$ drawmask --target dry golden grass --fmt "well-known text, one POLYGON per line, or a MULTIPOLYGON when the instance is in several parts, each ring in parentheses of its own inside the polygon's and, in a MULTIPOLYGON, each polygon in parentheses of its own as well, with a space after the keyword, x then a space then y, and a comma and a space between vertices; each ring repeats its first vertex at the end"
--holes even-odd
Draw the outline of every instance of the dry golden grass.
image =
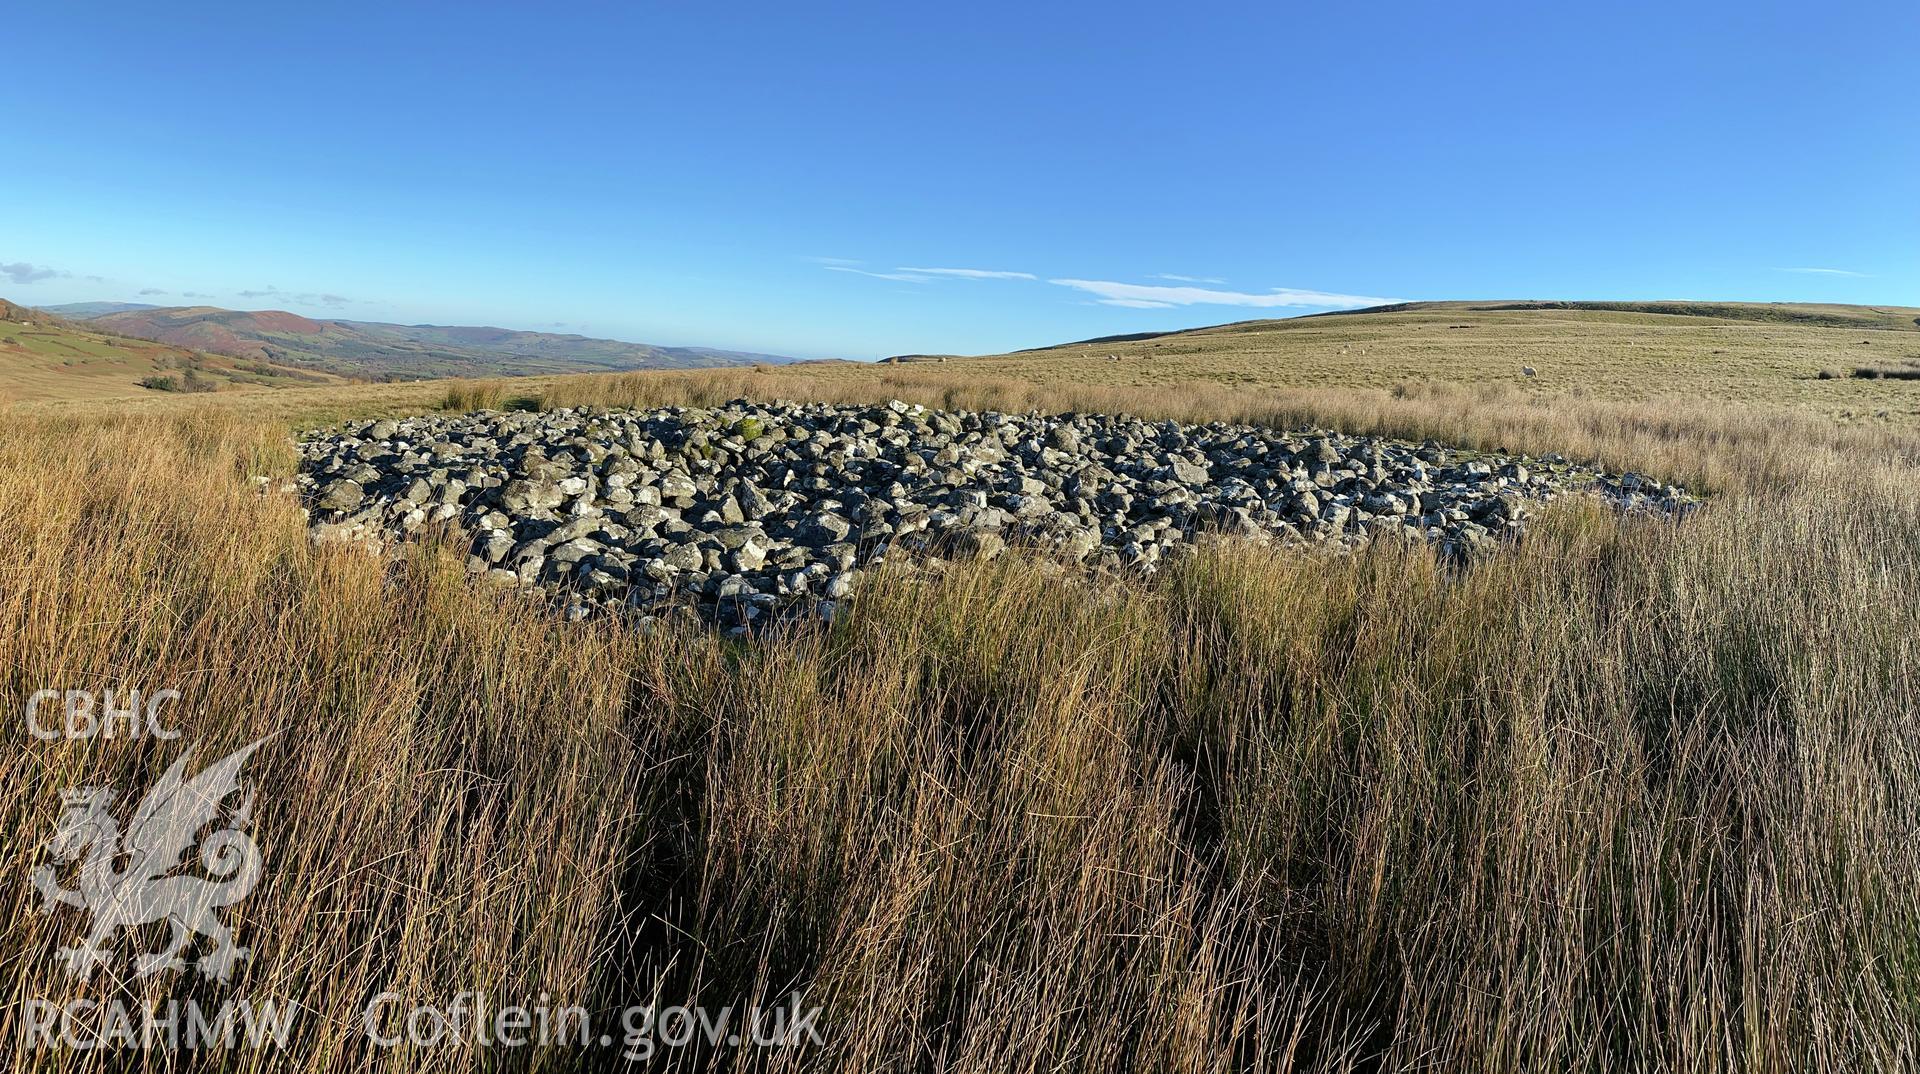
POLYGON ((1848 328, 1694 316, 1572 310, 1484 310, 1467 303, 1404 311, 1251 322, 1139 341, 1074 345, 996 357, 970 368, 987 375, 1147 388, 1210 381, 1245 389, 1367 387, 1381 389, 1432 383, 1479 388, 1499 385, 1531 397, 1646 403, 1672 402, 1802 408, 1825 417, 1912 423, 1920 419, 1920 384, 1818 377, 1822 369, 1849 372, 1858 366, 1897 365, 1920 357, 1920 334, 1910 317, 1848 328))
MULTIPOLYGON (((288 1054, 164 1057, 162 1068, 439 1070, 614 1067, 612 1052, 374 1051, 358 1031, 361 1005, 382 989, 442 1004, 463 990, 608 1008, 638 1001, 743 1004, 800 990, 825 1009, 821 1049, 662 1052, 662 1069, 1354 1071, 1854 1071, 1920 1064, 1920 651, 1920 435, 1766 408, 1547 396, 1495 384, 1249 390, 1219 381, 1143 388, 947 363, 302 391, 126 412, 16 410, 0 427, 0 670, 12 709, 40 687, 181 687, 180 725, 208 753, 279 731, 257 762, 268 880, 230 915, 256 953, 231 993, 300 1002, 305 1012, 288 1054), (513 597, 468 585, 451 548, 411 547, 392 560, 308 543, 293 504, 250 491, 247 475, 289 471, 288 422, 449 406, 709 403, 745 394, 1313 423, 1572 455, 1711 485, 1716 501, 1683 527, 1567 504, 1521 547, 1459 575, 1417 550, 1284 557, 1226 544, 1154 583, 1084 582, 1017 559, 883 581, 837 623, 773 643, 731 644, 700 632, 641 635, 609 621, 569 626, 513 597)), ((24 877, 68 785, 146 786, 176 752, 155 742, 40 743, 15 719, 0 804, 9 839, 0 874, 24 877)), ((25 998, 87 994, 226 996, 180 978, 73 986, 52 961, 77 921, 38 916, 20 884, 5 919, 3 1033, 13 1041, 25 998)), ((11 1069, 119 1070, 119 1057, 14 1051, 11 1069)))

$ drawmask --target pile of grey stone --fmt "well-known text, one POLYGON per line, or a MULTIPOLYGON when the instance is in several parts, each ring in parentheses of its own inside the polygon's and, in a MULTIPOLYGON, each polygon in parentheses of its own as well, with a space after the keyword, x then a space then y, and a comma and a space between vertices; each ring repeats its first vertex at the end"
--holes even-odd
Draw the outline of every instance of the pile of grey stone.
POLYGON ((981 557, 1018 546, 1091 569, 1150 573, 1213 533, 1284 545, 1354 547, 1377 540, 1427 541, 1448 557, 1467 559, 1520 536, 1538 506, 1570 492, 1599 495, 1621 509, 1683 513, 1697 502, 1685 491, 1632 474, 1614 476, 1571 465, 1559 457, 1489 457, 1428 444, 1220 423, 1196 425, 1090 413, 1052 416, 933 410, 897 401, 881 406, 736 402, 710 409, 605 410, 581 408, 362 422, 308 436, 297 481, 316 539, 384 541, 457 525, 473 573, 505 584, 553 589, 576 618, 604 609, 694 608, 736 631, 797 616, 828 616, 887 557, 981 557))

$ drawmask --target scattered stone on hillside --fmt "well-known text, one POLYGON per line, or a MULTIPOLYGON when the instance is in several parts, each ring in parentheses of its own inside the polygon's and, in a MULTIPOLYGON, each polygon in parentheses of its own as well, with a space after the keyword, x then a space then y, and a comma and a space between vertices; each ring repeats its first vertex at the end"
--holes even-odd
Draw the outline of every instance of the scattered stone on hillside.
POLYGON ((470 542, 469 570, 506 584, 565 591, 570 618, 616 607, 651 608, 691 603, 733 629, 804 614, 828 616, 893 549, 945 557, 991 557, 1019 544, 1098 569, 1153 572, 1210 533, 1286 545, 1354 548, 1378 538, 1426 541, 1450 557, 1465 558, 1521 536, 1535 507, 1569 491, 1596 494, 1622 509, 1683 513, 1697 502, 1683 491, 1634 474, 1610 475, 1573 467, 1556 454, 1533 459, 1479 456, 1427 444, 1217 423, 1194 425, 1107 415, 1026 416, 926 409, 896 401, 880 406, 736 402, 715 409, 669 408, 647 411, 568 409, 358 423, 304 441, 300 485, 317 539, 381 540, 410 535, 430 523, 458 523, 470 542))

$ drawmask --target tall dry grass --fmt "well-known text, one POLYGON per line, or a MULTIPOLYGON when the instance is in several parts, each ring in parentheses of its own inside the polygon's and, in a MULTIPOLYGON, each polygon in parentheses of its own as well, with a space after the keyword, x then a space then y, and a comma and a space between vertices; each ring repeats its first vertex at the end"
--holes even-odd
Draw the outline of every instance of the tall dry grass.
MULTIPOLYGON (((289 469, 283 428, 215 411, 0 424, 0 677, 9 709, 0 876, 25 877, 69 785, 146 786, 178 751, 155 741, 44 743, 26 736, 20 704, 38 688, 180 687, 179 725, 206 755, 277 732, 255 763, 268 879, 230 914, 255 954, 230 990, 178 977, 69 983, 52 959, 81 921, 40 915, 23 883, 2 909, 0 1030, 12 1041, 28 998, 108 995, 282 998, 303 1010, 289 1052, 149 1056, 154 1068, 438 1070, 617 1067, 617 1051, 375 1050, 360 1031, 360 1009, 382 990, 444 1005, 461 991, 609 1009, 635 1002, 746 1004, 799 992, 825 1009, 821 1048, 662 1051, 661 1069, 1354 1071, 1448 1070, 1846 1071, 1920 1066, 1920 730, 1914 718, 1920 591, 1920 496, 1899 434, 1666 411, 1535 413, 1508 401, 1414 392, 1243 399, 1201 388, 1173 395, 942 380, 918 373, 863 383, 752 372, 564 382, 542 404, 714 403, 738 395, 898 396, 937 405, 1095 409, 1332 424, 1576 454, 1712 481, 1723 494, 1685 526, 1566 505, 1523 545, 1462 575, 1415 549, 1291 557, 1225 544, 1155 582, 1087 581, 1018 559, 882 580, 832 627, 742 646, 699 632, 642 634, 611 622, 567 625, 514 597, 469 586, 449 548, 411 547, 391 560, 307 542, 292 504, 253 492, 245 477, 289 469)), ((14 1051, 11 1069, 121 1070, 124 1056, 14 1051)))

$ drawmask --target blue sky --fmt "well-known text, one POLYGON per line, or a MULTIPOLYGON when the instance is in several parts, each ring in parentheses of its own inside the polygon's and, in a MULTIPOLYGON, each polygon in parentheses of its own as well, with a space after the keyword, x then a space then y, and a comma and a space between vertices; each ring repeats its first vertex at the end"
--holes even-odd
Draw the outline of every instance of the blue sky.
POLYGON ((96 298, 278 309, 357 319, 478 323, 822 356, 994 351, 1103 334, 1175 328, 1389 299, 1548 298, 1807 300, 1920 305, 1920 6, 1912 2, 1443 4, 466 4, 28 4, 10 12, 0 164, 0 296, 37 305, 96 298))

